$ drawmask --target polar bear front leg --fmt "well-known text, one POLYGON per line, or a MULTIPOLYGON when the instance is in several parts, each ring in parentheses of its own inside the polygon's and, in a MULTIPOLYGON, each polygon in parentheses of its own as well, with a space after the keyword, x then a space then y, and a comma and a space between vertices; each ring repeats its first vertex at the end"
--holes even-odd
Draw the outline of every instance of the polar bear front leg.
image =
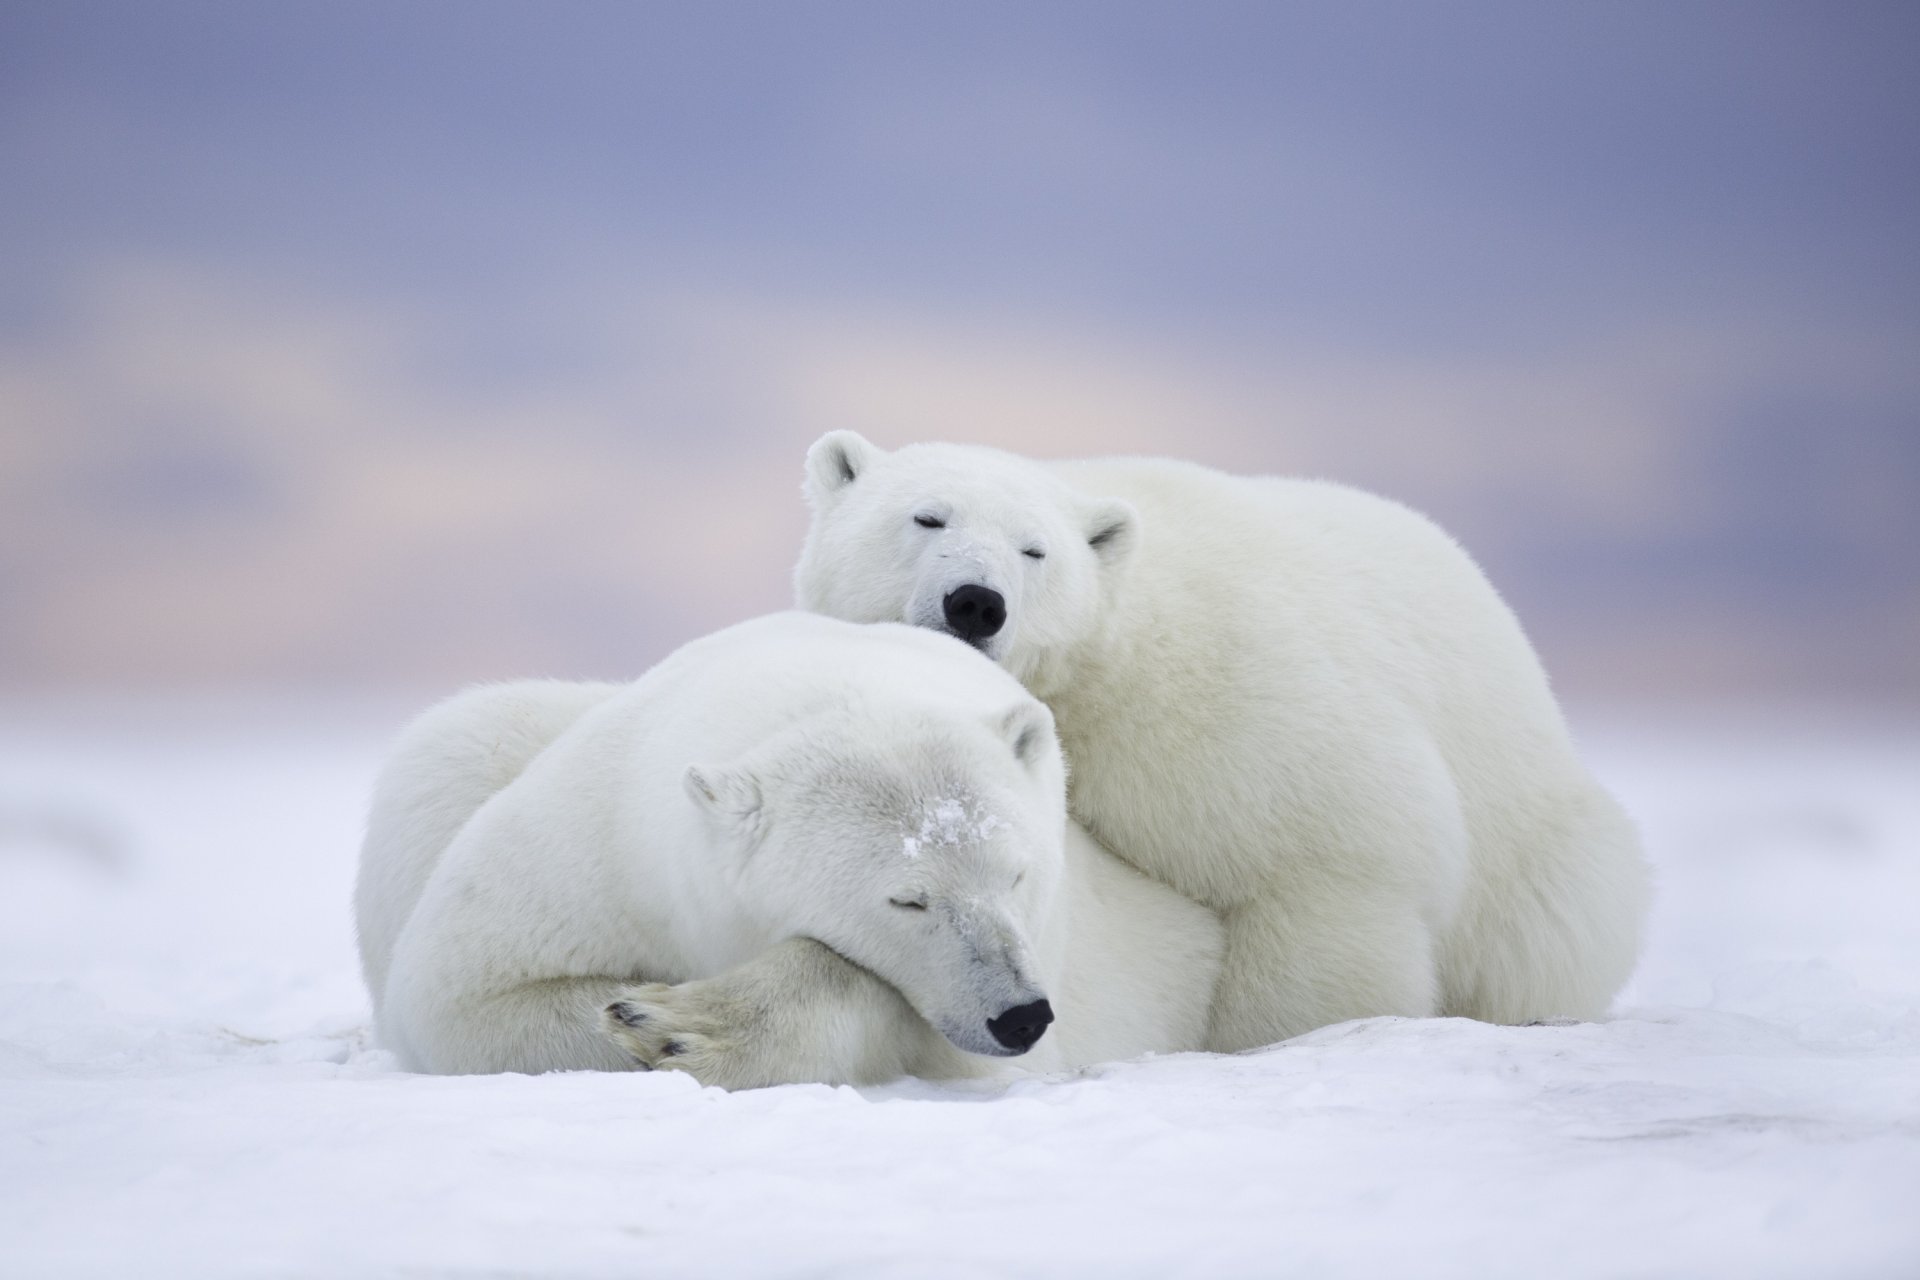
POLYGON ((559 1070, 630 1070, 635 1065, 599 1032, 598 1012, 627 986, 620 979, 593 977, 556 977, 533 980, 491 991, 463 985, 411 962, 395 968, 379 1020, 380 1042, 397 1052, 409 1069, 437 1074, 536 1073, 559 1070))
POLYGON ((1383 1015, 1430 1016, 1437 1012, 1439 986, 1430 932, 1414 905, 1394 894, 1368 891, 1350 883, 1329 885, 1324 895, 1297 892, 1248 902, 1224 912, 1226 948, 1211 1016, 1208 1049, 1230 1053, 1268 1045, 1341 1021, 1383 1015))
POLYGON ((684 1070, 705 1084, 734 1089, 802 1082, 868 1084, 913 1074, 947 1077, 974 1073, 969 1057, 954 1049, 918 1015, 896 989, 813 939, 797 938, 780 942, 755 958, 715 977, 676 984, 637 984, 623 988, 602 1014, 603 1031, 642 1068, 684 1070))

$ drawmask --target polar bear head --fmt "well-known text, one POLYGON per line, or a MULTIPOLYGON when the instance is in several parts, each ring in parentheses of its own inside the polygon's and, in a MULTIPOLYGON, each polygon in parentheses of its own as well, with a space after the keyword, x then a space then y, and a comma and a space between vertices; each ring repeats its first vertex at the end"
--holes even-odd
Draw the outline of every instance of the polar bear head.
POLYGON ((1029 688, 1045 695, 1055 669, 1110 616, 1113 593, 1137 539, 1138 517, 1129 503, 1081 494, 1029 460, 983 447, 924 443, 887 453, 850 431, 835 431, 815 442, 807 456, 805 488, 813 519, 795 575, 798 601, 803 608, 856 622, 902 622, 955 635, 998 662, 1029 688))
POLYGON ((1033 942, 1052 905, 1063 868, 1065 768, 1048 710, 1016 689, 1017 703, 986 717, 929 709, 838 707, 765 741, 737 762, 688 768, 685 789, 714 825, 735 865, 734 882, 740 903, 767 936, 812 937, 893 985, 928 1023, 963 1051, 999 1056, 1025 1053, 1053 1019, 1033 942))

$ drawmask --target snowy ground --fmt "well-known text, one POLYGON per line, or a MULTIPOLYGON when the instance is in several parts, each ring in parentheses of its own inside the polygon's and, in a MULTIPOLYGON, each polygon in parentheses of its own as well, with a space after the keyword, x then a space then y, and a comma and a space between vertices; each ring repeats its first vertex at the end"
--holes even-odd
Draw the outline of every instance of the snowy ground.
POLYGON ((42 705, 0 714, 0 1275, 1079 1276, 1916 1276, 1920 1264, 1920 729, 1823 727, 1783 717, 1691 730, 1625 716, 1588 726, 1591 757, 1642 821, 1663 882, 1647 960, 1611 1022, 1546 1029, 1392 1019, 1341 1025, 1254 1055, 1167 1057, 987 1090, 908 1083, 868 1090, 797 1087, 727 1096, 672 1073, 440 1079, 402 1075, 368 1043, 346 912, 360 810, 386 725, 335 708, 285 707, 264 718, 150 708, 133 717, 42 705))

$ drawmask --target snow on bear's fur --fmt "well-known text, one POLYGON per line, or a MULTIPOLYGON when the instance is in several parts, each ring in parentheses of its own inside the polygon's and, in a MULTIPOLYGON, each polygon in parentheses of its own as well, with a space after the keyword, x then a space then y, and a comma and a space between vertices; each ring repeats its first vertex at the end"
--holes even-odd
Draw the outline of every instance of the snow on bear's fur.
POLYGON ((909 627, 862 627, 796 612, 755 620, 688 644, 632 685, 526 682, 468 690, 424 714, 403 735, 376 787, 355 897, 362 959, 381 1041, 413 1069, 449 1073, 669 1066, 726 1087, 980 1074, 1028 1048, 1020 1065, 1043 1069, 1201 1046, 1222 945, 1218 918, 1108 855, 1066 820, 1063 763, 1049 712, 1004 672, 948 637, 909 627))
POLYGON ((967 638, 1051 707, 1071 766, 1071 812, 1112 852, 1225 917, 1228 943, 1208 1043, 1221 1051, 1266 1044, 1336 1021, 1370 1015, 1461 1015, 1501 1023, 1600 1016, 1634 965, 1649 887, 1633 828, 1578 761, 1542 670, 1518 624, 1470 558, 1432 523, 1398 504, 1331 483, 1231 476, 1186 462, 1144 459, 1044 464, 982 447, 922 444, 887 453, 851 432, 831 432, 810 449, 805 486, 814 517, 795 576, 801 606, 850 621, 903 621, 967 638))

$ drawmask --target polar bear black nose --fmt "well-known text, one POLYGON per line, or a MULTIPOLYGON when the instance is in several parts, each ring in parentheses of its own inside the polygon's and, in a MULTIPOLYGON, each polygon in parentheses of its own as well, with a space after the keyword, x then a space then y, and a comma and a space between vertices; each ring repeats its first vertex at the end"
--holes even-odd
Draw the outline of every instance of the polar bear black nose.
POLYGON ((943 603, 945 618, 953 633, 968 643, 976 645, 997 633, 1005 625, 1006 613, 1004 598, 999 592, 977 584, 966 584, 947 594, 943 603))
POLYGON ((1026 1052, 1038 1041, 1054 1018, 1049 1002, 1045 998, 1011 1008, 987 1022, 988 1030, 998 1043, 1017 1054, 1026 1052))

